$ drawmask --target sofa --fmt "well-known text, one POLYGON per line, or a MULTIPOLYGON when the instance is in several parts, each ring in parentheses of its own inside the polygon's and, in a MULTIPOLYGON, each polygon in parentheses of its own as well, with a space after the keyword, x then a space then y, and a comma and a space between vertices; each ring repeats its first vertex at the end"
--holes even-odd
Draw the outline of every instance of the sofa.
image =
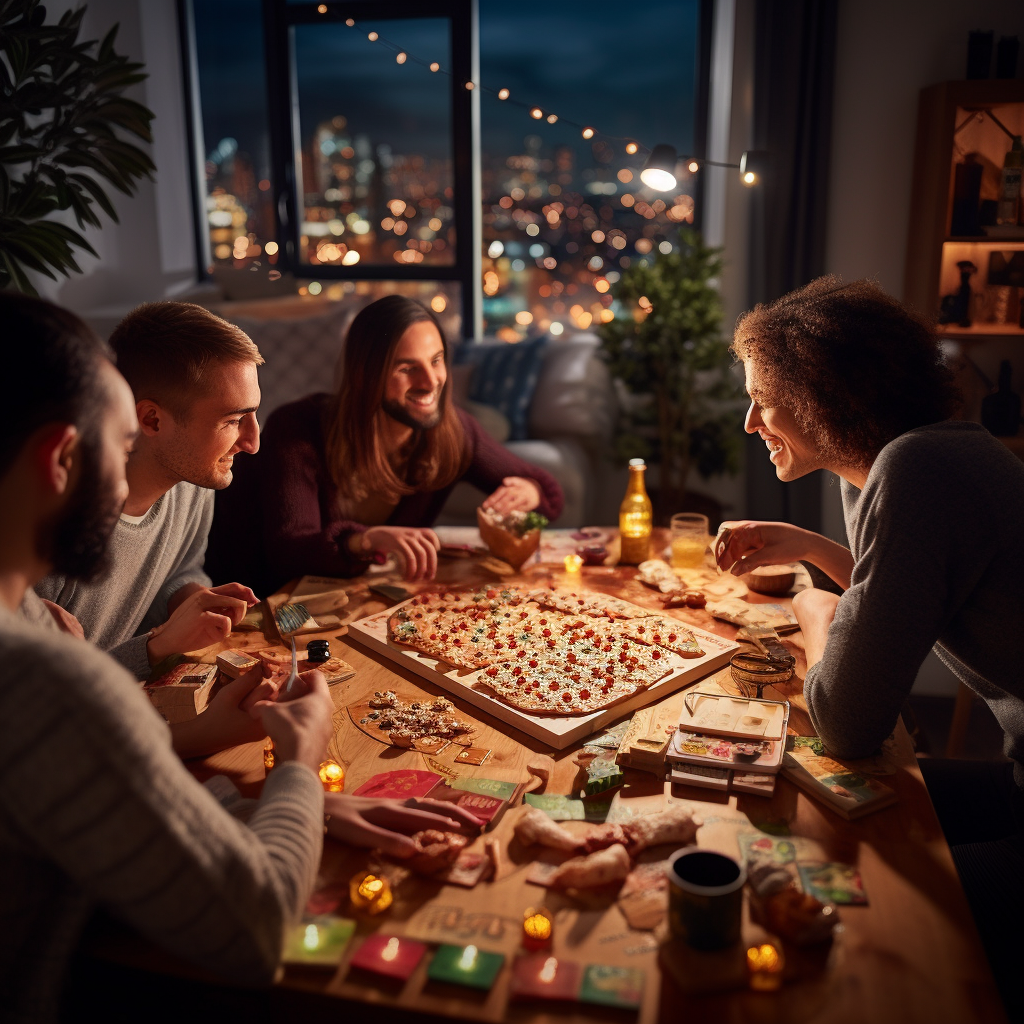
MULTIPOLYGON (((544 468, 558 480, 565 494, 565 506, 554 526, 575 527, 597 521, 598 494, 609 471, 606 456, 617 413, 615 394, 607 368, 598 355, 598 339, 593 334, 577 334, 566 339, 542 338, 514 345, 492 340, 465 342, 452 346, 451 384, 455 401, 476 416, 486 431, 526 461, 544 468)), ((243 328, 259 348, 266 362, 259 375, 262 394, 260 416, 264 421, 275 408, 309 393, 334 389, 342 342, 352 318, 373 298, 353 295, 339 302, 292 298, 209 304, 211 309, 243 328)), ((442 525, 473 525, 482 494, 468 484, 457 485, 437 522, 442 525)), ((449 337, 451 325, 441 322, 449 337)))

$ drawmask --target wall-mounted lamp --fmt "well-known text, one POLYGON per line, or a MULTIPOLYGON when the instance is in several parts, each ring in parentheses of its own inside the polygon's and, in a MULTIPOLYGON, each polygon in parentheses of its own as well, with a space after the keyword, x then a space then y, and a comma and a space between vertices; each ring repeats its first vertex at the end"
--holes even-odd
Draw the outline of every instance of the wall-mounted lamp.
MULTIPOLYGON (((657 144, 651 152, 640 173, 640 177, 643 183, 656 191, 666 192, 675 188, 678 183, 675 171, 679 158, 675 148, 667 144, 657 144)), ((739 169, 742 183, 750 188, 758 184, 763 180, 767 161, 767 153, 763 151, 748 151, 743 153, 739 164, 707 160, 699 161, 692 157, 684 157, 690 172, 695 173, 704 165, 739 169)))
POLYGON ((746 151, 742 155, 739 167, 741 182, 748 187, 752 187, 762 182, 764 178, 767 165, 767 153, 763 151, 746 151))

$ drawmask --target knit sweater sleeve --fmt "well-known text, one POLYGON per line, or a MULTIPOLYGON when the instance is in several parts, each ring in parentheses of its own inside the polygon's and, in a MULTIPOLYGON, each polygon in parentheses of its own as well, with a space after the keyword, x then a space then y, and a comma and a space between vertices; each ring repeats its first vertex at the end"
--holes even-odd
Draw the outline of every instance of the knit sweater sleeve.
POLYGON ((215 493, 212 489, 192 485, 188 488, 194 507, 193 514, 189 515, 186 521, 195 524, 190 534, 184 537, 180 557, 176 565, 161 587, 158 597, 147 615, 147 621, 158 624, 166 620, 168 600, 182 587, 191 582, 210 587, 211 581, 203 568, 208 538, 213 518, 215 493))
MULTIPOLYGON (((3 655, 0 717, 10 728, 10 740, 0 753, 0 820, 8 841, 55 867, 76 889, 170 951, 234 982, 270 982, 279 961, 284 930, 298 919, 313 885, 322 845, 323 789, 311 768, 295 763, 282 764, 270 775, 248 826, 236 820, 189 774, 171 749, 168 730, 140 690, 106 655, 64 637, 11 629, 9 621, 0 625, 0 649, 3 655)), ((42 892, 31 895, 42 913, 48 896, 42 892)))
POLYGON ((564 504, 564 498, 560 485, 550 473, 520 458, 489 436, 474 418, 463 410, 459 411, 471 457, 470 464, 462 478, 488 495, 501 486, 503 479, 510 476, 522 477, 532 480, 540 489, 541 500, 536 510, 550 520, 556 519, 561 512, 564 504))
POLYGON ((968 593, 990 558, 983 539, 965 536, 961 524, 972 521, 966 507, 971 497, 951 487, 942 451, 908 451, 896 443, 880 455, 858 500, 850 540, 856 559, 849 588, 840 599, 821 660, 808 671, 803 688, 808 710, 818 734, 835 755, 856 758, 874 753, 893 729, 925 656, 956 614, 964 593, 968 593))
POLYGON ((365 525, 343 519, 331 511, 333 486, 329 483, 320 417, 324 396, 311 396, 277 410, 267 423, 260 458, 261 501, 263 505, 263 541, 266 560, 271 573, 279 582, 303 574, 350 577, 364 572, 369 560, 357 557, 349 549, 348 540, 352 533, 365 530, 365 525))

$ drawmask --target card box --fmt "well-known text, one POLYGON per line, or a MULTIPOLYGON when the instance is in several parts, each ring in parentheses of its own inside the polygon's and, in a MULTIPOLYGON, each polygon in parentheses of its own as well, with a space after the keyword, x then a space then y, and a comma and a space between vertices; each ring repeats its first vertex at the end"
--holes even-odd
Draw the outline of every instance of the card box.
POLYGON ((505 958, 504 954, 480 950, 474 946, 467 947, 446 944, 439 947, 428 969, 428 977, 432 980, 447 982, 484 990, 490 990, 503 965, 505 958), (474 953, 467 955, 471 948, 474 953))
POLYGON ((644 973, 640 969, 605 965, 590 965, 585 969, 579 997, 582 1002, 624 1008, 639 1008, 642 999, 644 983, 644 973))
POLYGON ((425 944, 412 939, 380 934, 372 934, 366 939, 350 960, 350 966, 379 975, 404 981, 410 977, 426 953, 428 948, 425 944))
POLYGON ((537 954, 520 955, 513 961, 509 995, 513 999, 533 999, 566 1001, 575 1000, 578 996, 581 984, 581 969, 579 964, 557 958, 545 951, 537 954))
POLYGON ((285 964, 336 968, 355 930, 356 922, 331 914, 307 916, 289 931, 286 937, 282 959, 285 964))

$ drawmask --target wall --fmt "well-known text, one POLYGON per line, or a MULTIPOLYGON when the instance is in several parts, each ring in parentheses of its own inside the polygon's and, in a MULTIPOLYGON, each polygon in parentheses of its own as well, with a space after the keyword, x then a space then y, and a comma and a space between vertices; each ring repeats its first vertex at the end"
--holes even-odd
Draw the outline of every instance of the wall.
MULTIPOLYGON (((145 63, 149 78, 128 93, 155 113, 152 129, 155 142, 148 149, 157 167, 153 180, 142 180, 133 198, 107 187, 120 220, 115 225, 103 214, 104 227, 83 232, 99 256, 82 255, 78 261, 84 273, 54 282, 37 274, 33 280, 42 295, 78 312, 105 334, 133 306, 144 301, 168 297, 191 287, 196 278, 183 93, 175 0, 89 0, 80 40, 101 38, 116 22, 120 25, 115 49, 145 63)), ((54 20, 78 3, 61 0, 47 4, 48 20, 54 20)))
MULTIPOLYGON (((924 86, 965 77, 968 32, 992 29, 996 35, 1024 35, 1024 7, 1019 0, 903 0, 840 0, 835 90, 827 253, 827 270, 850 280, 869 276, 894 295, 901 297, 911 194, 918 93, 924 86)), ((932 655, 918 677, 915 693, 955 693, 956 681, 932 655)), ((826 481, 823 497, 824 533, 844 538, 838 488, 826 481)), ((1018 63, 1018 75, 1024 62, 1024 53, 1018 63)))

